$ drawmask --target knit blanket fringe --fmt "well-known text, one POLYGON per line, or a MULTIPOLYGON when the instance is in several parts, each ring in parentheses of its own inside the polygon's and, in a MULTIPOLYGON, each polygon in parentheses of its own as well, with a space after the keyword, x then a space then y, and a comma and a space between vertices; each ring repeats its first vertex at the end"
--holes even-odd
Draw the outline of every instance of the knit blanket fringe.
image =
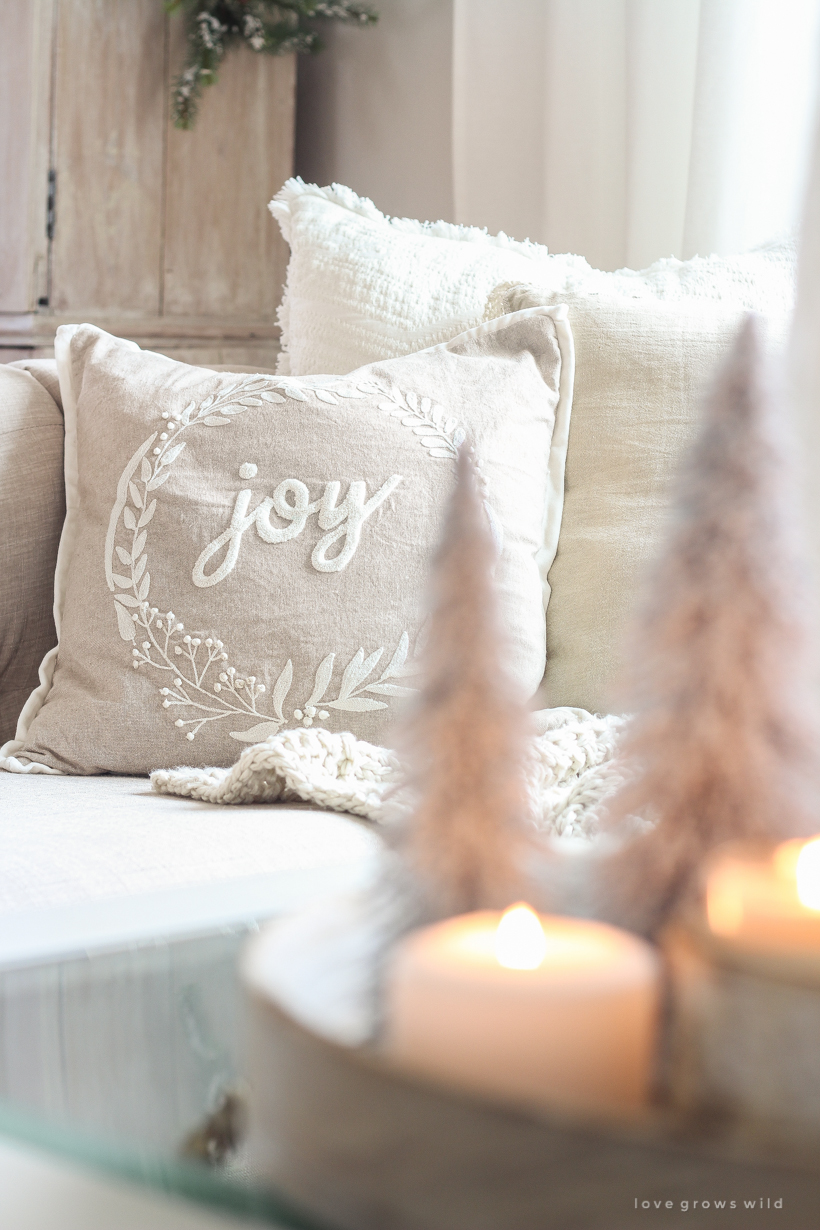
MULTIPOLYGON (((151 775, 153 790, 216 804, 242 804, 305 801, 329 810, 351 813, 377 823, 387 822, 413 804, 404 787, 404 771, 395 751, 370 744, 349 733, 332 733, 320 728, 300 728, 282 732, 244 750, 231 768, 181 768, 154 771, 151 775)), ((624 782, 624 772, 615 755, 625 718, 593 715, 577 709, 557 709, 550 711, 546 733, 531 738, 526 764, 526 785, 532 819, 542 833, 592 839, 598 831, 604 802, 624 782)))

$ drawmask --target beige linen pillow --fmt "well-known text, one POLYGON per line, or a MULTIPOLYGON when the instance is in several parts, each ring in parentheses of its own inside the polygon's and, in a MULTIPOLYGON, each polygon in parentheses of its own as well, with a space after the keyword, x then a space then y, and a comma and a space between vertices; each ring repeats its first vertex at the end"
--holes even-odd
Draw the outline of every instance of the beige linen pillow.
MULTIPOLYGON (((547 666, 538 704, 578 706, 594 712, 619 708, 613 685, 617 683, 624 626, 664 526, 669 487, 683 451, 696 432, 701 396, 736 333, 743 313, 736 303, 655 302, 610 295, 569 295, 568 306, 576 353, 575 393, 565 475, 565 501, 558 549, 549 576, 551 595, 547 616, 547 666)), ((500 286, 488 302, 488 311, 514 311, 550 300, 551 294, 533 286, 500 286)), ((782 311, 769 321, 769 343, 775 348, 785 337, 788 317, 782 311)))
POLYGON ((40 661, 56 640, 53 615, 55 560, 65 513, 63 478, 63 418, 59 407, 46 389, 25 370, 0 364, 0 742, 12 737, 23 704, 37 683, 40 661))
POLYGON ((229 765, 242 747, 287 726, 321 724, 379 742, 399 700, 410 693, 428 561, 438 539, 461 440, 474 448, 488 515, 499 545, 496 579, 511 646, 511 671, 531 696, 544 673, 546 576, 557 543, 573 371, 572 342, 564 308, 537 308, 484 324, 443 345, 397 360, 370 365, 343 379, 218 374, 151 354, 88 325, 60 329, 56 348, 66 422, 67 514, 56 571, 59 647, 43 661, 42 683, 24 708, 15 739, 0 751, 3 766, 16 771, 141 773, 179 763, 229 765))

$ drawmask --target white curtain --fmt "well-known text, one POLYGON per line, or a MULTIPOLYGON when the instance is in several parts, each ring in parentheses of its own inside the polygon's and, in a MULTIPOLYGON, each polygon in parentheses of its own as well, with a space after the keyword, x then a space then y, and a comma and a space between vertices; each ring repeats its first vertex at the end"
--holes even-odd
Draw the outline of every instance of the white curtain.
MULTIPOLYGON (((797 439, 796 453, 801 471, 803 519, 815 598, 815 617, 820 621, 820 477, 820 321, 820 107, 815 126, 813 156, 809 170, 799 249, 797 301, 793 320, 788 368, 797 439)), ((817 625, 814 645, 817 689, 820 693, 820 623, 817 625)))
POLYGON ((737 252, 780 239, 793 231, 798 218, 815 90, 820 0, 453 0, 453 186, 456 220, 547 243, 552 250, 578 252, 599 268, 643 267, 662 256, 737 252))

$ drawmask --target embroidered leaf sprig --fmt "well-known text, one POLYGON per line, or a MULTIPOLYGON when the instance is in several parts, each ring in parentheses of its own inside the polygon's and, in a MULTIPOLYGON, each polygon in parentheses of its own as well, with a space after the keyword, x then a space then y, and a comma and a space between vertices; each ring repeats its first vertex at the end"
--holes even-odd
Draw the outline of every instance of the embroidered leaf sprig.
POLYGON ((405 630, 388 666, 376 681, 366 682, 384 655, 384 648, 380 648, 366 657, 364 649, 360 647, 344 669, 336 698, 331 700, 324 699, 331 682, 336 654, 330 653, 322 662, 316 672, 313 691, 303 710, 294 710, 294 716, 309 727, 316 716, 324 720, 330 715, 318 707, 320 703, 331 709, 349 712, 365 712, 386 708, 387 704, 362 695, 363 692, 394 696, 410 696, 416 689, 386 683, 389 678, 415 673, 415 666, 405 666, 409 645, 409 636, 405 630))
POLYGON ((379 403, 379 410, 400 420, 402 425, 411 429, 415 435, 419 436, 421 445, 429 450, 431 457, 455 460, 459 448, 464 441, 466 433, 455 418, 447 415, 443 407, 434 403, 430 397, 419 397, 412 390, 404 393, 392 387, 387 393, 389 400, 379 403))

